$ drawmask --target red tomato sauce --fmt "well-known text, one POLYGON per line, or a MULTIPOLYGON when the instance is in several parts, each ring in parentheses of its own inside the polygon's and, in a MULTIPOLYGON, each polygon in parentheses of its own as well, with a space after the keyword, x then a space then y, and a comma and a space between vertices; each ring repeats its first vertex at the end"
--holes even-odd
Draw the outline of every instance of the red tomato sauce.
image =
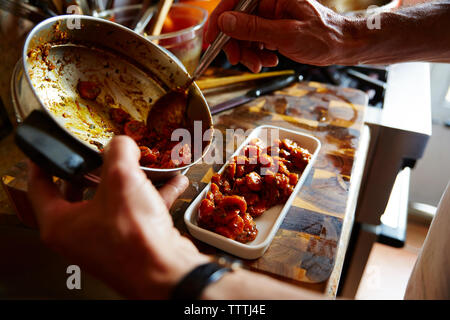
POLYGON ((117 124, 121 134, 129 135, 137 143, 141 152, 140 164, 145 167, 158 168, 174 168, 186 165, 191 163, 192 158, 191 147, 187 144, 181 145, 176 141, 171 141, 171 133, 177 128, 171 128, 167 127, 162 134, 158 134, 147 127, 143 121, 133 120, 129 114, 120 108, 111 108, 109 111, 110 118, 117 124), (177 153, 177 157, 172 158, 172 152, 177 153))
POLYGON ((277 140, 271 147, 263 148, 260 139, 255 139, 242 149, 239 155, 233 158, 222 174, 214 174, 211 180, 211 188, 199 206, 198 222, 199 226, 222 235, 228 238, 244 243, 254 240, 258 233, 254 219, 260 216, 268 209, 276 205, 285 203, 293 191, 302 173, 311 159, 311 153, 290 139, 277 140))

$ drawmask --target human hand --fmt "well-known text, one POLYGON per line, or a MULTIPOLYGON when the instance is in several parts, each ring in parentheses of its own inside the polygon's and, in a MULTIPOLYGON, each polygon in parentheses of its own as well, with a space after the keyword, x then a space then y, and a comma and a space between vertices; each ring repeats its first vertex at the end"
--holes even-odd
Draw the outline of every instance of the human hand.
POLYGON ((191 241, 181 235, 174 227, 168 209, 188 185, 188 179, 182 175, 175 176, 158 191, 139 167, 140 152, 134 141, 124 135, 113 139, 105 151, 100 184, 93 199, 80 202, 67 202, 49 176, 32 163, 29 182, 29 196, 36 214, 42 240, 56 251, 105 282, 125 296, 131 298, 140 298, 163 299, 168 298, 172 287, 186 274, 196 266, 208 261, 208 257, 199 253, 191 241))
POLYGON ((223 0, 210 16, 206 38, 207 43, 213 42, 220 30, 231 37, 224 50, 230 63, 234 65, 240 62, 254 72, 259 72, 261 68, 275 66, 278 62, 277 57, 273 51, 277 50, 281 54, 295 61, 302 63, 316 65, 345 64, 351 51, 353 37, 347 38, 347 30, 351 35, 352 24, 344 17, 325 7, 314 0, 261 0, 256 15, 252 15, 231 11, 237 4, 239 0, 223 0))

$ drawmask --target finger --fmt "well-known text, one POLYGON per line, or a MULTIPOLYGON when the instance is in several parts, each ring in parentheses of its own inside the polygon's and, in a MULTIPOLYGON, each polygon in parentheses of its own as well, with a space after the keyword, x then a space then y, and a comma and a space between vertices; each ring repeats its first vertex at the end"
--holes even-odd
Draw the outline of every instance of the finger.
POLYGON ((299 23, 294 20, 271 20, 262 18, 252 15, 236 12, 226 12, 221 14, 218 20, 218 26, 224 33, 231 37, 239 40, 258 41, 280 47, 290 46, 294 45, 293 40, 299 31, 299 23))
POLYGON ((237 4, 239 0, 222 0, 213 11, 210 15, 208 22, 207 30, 205 34, 205 39, 207 43, 210 43, 214 41, 220 31, 217 25, 217 20, 220 15, 225 11, 229 11, 234 9, 234 8, 237 4))
POLYGON ((277 48, 275 45, 267 43, 267 44, 264 45, 264 48, 268 50, 274 51, 278 49, 277 48))
POLYGON ((278 57, 275 53, 265 50, 259 50, 261 51, 257 52, 263 67, 273 67, 277 66, 279 61, 278 57))
POLYGON ((184 175, 179 174, 167 182, 164 186, 159 189, 160 194, 167 207, 170 208, 174 202, 186 189, 189 184, 188 178, 184 175))
POLYGON ((115 136, 107 146, 104 153, 104 162, 102 170, 102 181, 98 189, 102 190, 108 188, 110 196, 115 196, 110 193, 117 193, 116 197, 128 192, 138 184, 144 183, 147 179, 144 173, 140 168, 139 160, 140 158, 140 151, 134 140, 127 136, 115 136))
POLYGON ((240 47, 237 41, 233 39, 230 39, 226 45, 225 44, 224 50, 226 54, 227 58, 231 65, 235 65, 238 64, 241 59, 240 48, 240 47))
POLYGON ((34 209, 36 215, 36 219, 40 227, 52 219, 52 215, 57 214, 63 214, 63 209, 67 204, 57 186, 53 182, 52 177, 42 170, 36 165, 30 161, 29 164, 28 192, 28 196, 34 209))
POLYGON ((258 54, 253 50, 250 48, 241 48, 241 63, 251 70, 252 72, 257 73, 261 71, 262 65, 261 59, 260 59, 258 54))
POLYGON ((110 166, 110 165, 119 161, 123 161, 138 166, 138 162, 140 158, 140 151, 135 141, 126 135, 120 136, 115 136, 110 142, 105 149, 104 154, 104 162, 106 166, 110 166))

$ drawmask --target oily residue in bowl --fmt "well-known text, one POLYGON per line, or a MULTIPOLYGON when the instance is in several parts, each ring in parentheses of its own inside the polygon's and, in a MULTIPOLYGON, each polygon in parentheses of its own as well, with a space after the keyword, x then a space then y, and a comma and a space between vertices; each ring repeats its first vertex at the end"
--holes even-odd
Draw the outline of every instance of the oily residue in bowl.
POLYGON ((60 124, 76 136, 96 149, 102 149, 114 135, 119 133, 119 129, 109 116, 109 108, 120 108, 127 112, 134 119, 140 121, 145 120, 153 102, 163 95, 165 91, 157 81, 131 63, 114 54, 100 49, 67 43, 53 46, 44 45, 30 52, 27 59, 29 76, 36 93, 45 106, 60 124), (100 89, 93 99, 81 96, 79 92, 79 82, 87 82, 92 83, 100 89))

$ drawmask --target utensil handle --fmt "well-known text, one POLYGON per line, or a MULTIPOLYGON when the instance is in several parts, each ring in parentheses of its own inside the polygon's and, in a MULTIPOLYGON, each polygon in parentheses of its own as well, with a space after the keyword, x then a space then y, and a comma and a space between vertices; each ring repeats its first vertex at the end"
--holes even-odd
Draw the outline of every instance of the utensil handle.
POLYGON ((280 76, 273 80, 266 83, 259 88, 247 91, 245 95, 234 98, 214 106, 210 108, 211 115, 215 115, 221 112, 234 108, 250 101, 258 97, 283 88, 298 80, 300 78, 296 75, 291 75, 287 76, 280 76))
POLYGON ((213 88, 222 87, 248 81, 257 80, 279 76, 291 74, 295 74, 295 70, 283 70, 281 71, 276 71, 266 72, 255 74, 246 74, 233 76, 229 76, 216 78, 210 78, 197 80, 196 83, 201 90, 211 89, 213 88))
POLYGON ((75 181, 81 179, 84 174, 98 167, 102 164, 102 158, 100 154, 76 139, 67 132, 61 128, 47 115, 42 111, 38 110, 34 110, 16 130, 15 137, 16 144, 31 160, 51 175, 59 177, 63 179, 75 181))
POLYGON ((160 0, 158 4, 158 10, 157 8, 156 16, 151 20, 151 24, 149 28, 149 33, 154 36, 158 36, 161 32, 165 21, 173 2, 173 0, 160 0))
MULTIPOLYGON (((194 72, 193 77, 194 80, 201 76, 203 73, 209 66, 216 57, 225 44, 229 41, 230 37, 225 34, 220 32, 212 44, 207 48, 200 61, 199 64, 194 72)), ((234 10, 239 12, 250 13, 255 10, 260 0, 241 0, 238 4, 234 10)))
POLYGON ((296 75, 290 75, 288 76, 284 76, 278 77, 262 85, 261 86, 260 88, 256 88, 251 90, 246 93, 246 96, 253 97, 257 97, 268 94, 276 90, 277 90, 281 89, 298 80, 298 76, 296 75))

